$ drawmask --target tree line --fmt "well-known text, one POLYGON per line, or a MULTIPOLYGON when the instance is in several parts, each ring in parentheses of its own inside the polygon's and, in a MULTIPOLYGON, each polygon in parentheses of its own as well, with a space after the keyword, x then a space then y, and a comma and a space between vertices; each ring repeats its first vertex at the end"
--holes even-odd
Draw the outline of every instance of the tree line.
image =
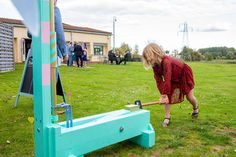
POLYGON ((236 49, 232 47, 231 48, 225 47, 216 47, 202 48, 197 50, 191 49, 193 48, 184 47, 180 53, 176 52, 176 50, 174 51, 174 55, 180 55, 181 58, 187 61, 198 61, 205 60, 209 61, 217 59, 222 59, 235 60, 236 58, 236 49))
MULTIPOLYGON (((236 49, 232 47, 229 48, 224 46, 225 47, 215 47, 203 48, 196 50, 188 47, 184 47, 179 53, 178 50, 175 50, 171 52, 168 50, 165 51, 166 54, 170 54, 170 53, 174 56, 182 59, 188 61, 199 61, 204 60, 209 61, 218 59, 221 60, 236 60, 236 49)), ((132 58, 141 58, 141 56, 139 52, 139 48, 136 44, 133 50, 127 43, 123 43, 119 46, 121 47, 116 48, 116 54, 121 56, 125 54, 128 51, 132 53, 132 58)))

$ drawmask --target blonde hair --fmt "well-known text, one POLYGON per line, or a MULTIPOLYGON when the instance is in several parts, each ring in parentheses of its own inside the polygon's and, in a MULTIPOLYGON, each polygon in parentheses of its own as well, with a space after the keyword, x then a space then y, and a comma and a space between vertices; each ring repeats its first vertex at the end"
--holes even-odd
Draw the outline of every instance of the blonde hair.
POLYGON ((145 68, 148 69, 149 69, 149 68, 154 66, 154 64, 160 64, 160 62, 164 56, 165 54, 161 47, 155 43, 151 43, 149 44, 144 48, 142 56, 143 58, 143 63, 145 68))

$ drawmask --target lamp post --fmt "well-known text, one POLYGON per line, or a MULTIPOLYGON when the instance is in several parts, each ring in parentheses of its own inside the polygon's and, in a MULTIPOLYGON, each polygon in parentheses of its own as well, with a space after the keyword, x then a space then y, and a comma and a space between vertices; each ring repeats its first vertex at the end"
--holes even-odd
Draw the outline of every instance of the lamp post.
POLYGON ((115 16, 113 16, 113 53, 117 53, 115 51, 115 23, 117 20, 115 16))

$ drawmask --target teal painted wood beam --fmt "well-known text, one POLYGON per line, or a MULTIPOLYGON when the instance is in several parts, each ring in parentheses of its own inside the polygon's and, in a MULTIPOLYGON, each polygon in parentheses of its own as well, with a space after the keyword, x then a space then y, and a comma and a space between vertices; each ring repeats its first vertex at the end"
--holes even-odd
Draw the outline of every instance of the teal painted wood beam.
POLYGON ((82 156, 88 153, 99 149, 122 141, 131 139, 133 143, 134 142, 146 148, 152 147, 155 143, 155 132, 150 123, 150 112, 145 110, 141 110, 133 112, 126 110, 120 110, 116 111, 99 115, 91 116, 87 118, 78 119, 74 120, 81 123, 71 128, 65 128, 63 124, 64 123, 53 125, 48 126, 50 140, 49 147, 51 148, 49 154, 50 157, 65 157, 74 155, 75 156, 82 156), (122 113, 119 115, 113 116, 114 113, 118 113, 122 113))
POLYGON ((34 96, 34 135, 35 157, 48 157, 48 137, 47 126, 51 124, 51 95, 50 72, 50 27, 49 0, 38 0, 39 14, 40 25, 39 28, 39 36, 33 36, 32 44, 33 62, 33 76, 34 92, 33 90, 34 96))

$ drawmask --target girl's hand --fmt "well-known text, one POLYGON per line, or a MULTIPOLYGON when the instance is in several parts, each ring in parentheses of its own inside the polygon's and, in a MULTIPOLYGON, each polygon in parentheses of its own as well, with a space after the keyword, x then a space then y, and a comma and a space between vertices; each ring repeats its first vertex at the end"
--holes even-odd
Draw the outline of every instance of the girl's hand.
POLYGON ((161 95, 160 99, 159 100, 161 104, 169 104, 169 100, 167 95, 161 95))

